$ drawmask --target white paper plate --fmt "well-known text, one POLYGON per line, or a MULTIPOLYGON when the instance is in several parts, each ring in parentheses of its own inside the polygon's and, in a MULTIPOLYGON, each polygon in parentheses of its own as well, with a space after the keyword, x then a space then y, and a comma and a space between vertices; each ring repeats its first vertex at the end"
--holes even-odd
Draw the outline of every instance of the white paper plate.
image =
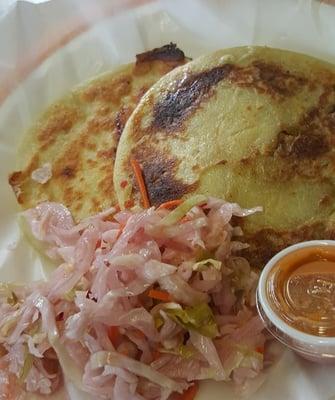
MULTIPOLYGON (((7 182, 8 172, 15 170, 15 148, 21 134, 44 108, 75 85, 99 73, 133 60, 136 53, 174 41, 192 58, 219 48, 241 45, 259 44, 305 52, 335 62, 335 8, 307 0, 227 0, 223 1, 169 0, 143 6, 104 20, 76 38, 52 55, 29 76, 6 100, 0 108, 0 176, 1 180, 0 237, 0 279, 6 281, 29 281, 43 276, 40 259, 21 236, 16 223, 16 201, 7 182)), ((250 400, 328 400, 335 395, 335 367, 314 365, 301 360, 288 351, 270 374, 261 389, 250 400)), ((197 399, 202 400, 224 399, 229 400, 237 398, 227 385, 214 383, 204 383, 197 399)), ((41 24, 43 15, 31 8, 29 26, 33 31, 35 22, 41 24)), ((71 391, 71 399, 84 399, 86 396, 71 391)), ((1 55, 0 65, 6 63, 6 52, 1 55)), ((18 24, 17 35, 25 35, 24 31, 18 24)), ((12 44, 9 39, 8 44, 0 43, 2 48, 12 44)), ((23 3, 16 3, 18 13, 23 3)), ((12 27, 8 27, 8 39, 12 27)))

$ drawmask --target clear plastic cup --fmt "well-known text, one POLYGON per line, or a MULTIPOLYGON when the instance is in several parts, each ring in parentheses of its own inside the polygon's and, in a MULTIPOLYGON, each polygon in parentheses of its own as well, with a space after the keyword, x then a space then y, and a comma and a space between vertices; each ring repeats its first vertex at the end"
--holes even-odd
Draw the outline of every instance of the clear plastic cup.
POLYGON ((266 327, 272 335, 285 345, 293 350, 303 357, 312 361, 321 362, 328 362, 335 363, 335 337, 331 336, 319 336, 312 334, 306 333, 297 329, 286 322, 277 311, 268 296, 268 285, 270 284, 269 275, 278 262, 289 254, 301 249, 309 247, 332 246, 335 250, 335 241, 329 240, 316 240, 301 243, 291 246, 283 250, 273 257, 266 265, 261 274, 257 290, 257 306, 258 312, 266 327))

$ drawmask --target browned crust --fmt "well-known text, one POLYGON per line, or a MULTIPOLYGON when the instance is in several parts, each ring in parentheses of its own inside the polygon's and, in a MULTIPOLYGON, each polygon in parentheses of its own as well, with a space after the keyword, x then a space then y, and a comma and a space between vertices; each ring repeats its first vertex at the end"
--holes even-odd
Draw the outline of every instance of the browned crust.
POLYGON ((114 114, 112 113, 107 114, 109 115, 101 116, 96 116, 90 119, 87 124, 87 129, 90 134, 99 134, 102 130, 108 131, 112 131, 115 127, 115 123, 114 114))
POLYGON ((176 84, 174 89, 165 93, 161 99, 153 106, 153 119, 151 129, 153 133, 157 131, 164 131, 168 133, 183 130, 183 122, 193 114, 198 109, 202 102, 206 100, 214 93, 214 88, 223 79, 240 87, 249 88, 253 88, 262 94, 274 97, 279 101, 294 95, 304 86, 312 87, 312 83, 303 77, 297 76, 278 65, 261 61, 257 61, 245 67, 227 63, 198 73, 188 74, 187 78, 182 77, 176 84))
POLYGON ((131 90, 132 78, 131 74, 127 74, 117 79, 112 79, 108 82, 98 82, 94 85, 90 85, 87 89, 82 92, 82 98, 84 101, 91 102, 98 100, 106 102, 111 102, 114 104, 118 105, 122 97, 130 93, 131 90))
POLYGON ((133 107, 132 107, 125 106, 121 107, 117 113, 114 121, 116 137, 116 138, 118 142, 120 138, 126 123, 131 114, 133 110, 133 107))
POLYGON ((31 178, 30 177, 31 173, 38 167, 39 159, 39 158, 38 154, 35 154, 27 168, 23 171, 15 171, 9 175, 8 180, 9 183, 13 190, 19 204, 24 204, 25 200, 25 194, 22 188, 26 180, 31 178))
POLYGON ((97 158, 99 159, 101 158, 109 160, 114 160, 114 158, 116 153, 116 149, 114 146, 110 148, 105 150, 101 150, 97 152, 97 158))
POLYGON ((164 130, 168 132, 176 131, 181 129, 183 121, 193 114, 205 96, 210 92, 211 88, 218 84, 222 80, 228 76, 233 67, 229 63, 221 67, 217 67, 210 70, 191 75, 185 80, 180 80, 175 89, 166 93, 161 101, 157 102, 154 106, 153 115, 152 129, 157 130, 164 130))
POLYGON ((330 148, 326 138, 324 136, 317 134, 314 135, 300 134, 293 140, 290 149, 290 155, 299 158, 315 158, 320 156, 328 152, 330 148))
POLYGON ((99 78, 92 82, 85 88, 81 88, 73 93, 69 99, 71 104, 57 103, 48 110, 35 126, 38 150, 26 168, 12 173, 8 180, 16 196, 18 202, 25 208, 35 206, 38 202, 47 200, 63 202, 73 213, 79 213, 84 208, 91 213, 98 211, 100 206, 107 206, 116 200, 113 184, 113 171, 117 144, 127 121, 134 108, 148 88, 165 73, 186 62, 186 58, 179 55, 181 51, 171 44, 164 48, 165 56, 162 52, 154 51, 151 58, 115 75, 99 78), (49 182, 42 186, 31 179, 31 173, 43 163, 43 153, 57 145, 58 142, 60 146, 60 155, 53 151, 52 168, 52 176, 49 182), (96 193, 92 193, 91 186, 86 186, 86 179, 85 175, 90 173, 90 168, 94 169, 97 176, 96 193), (92 103, 93 113, 85 115, 85 103, 92 103), (141 85, 134 81, 137 75, 141 75, 145 83, 141 85), (72 130, 77 128, 77 122, 85 122, 81 132, 72 130), (138 70, 145 64, 147 76, 143 76, 138 70), (78 110, 76 104, 84 105, 84 111, 78 110), (37 154, 41 154, 40 160, 37 154))
POLYGON ((280 66, 275 64, 262 61, 254 61, 251 66, 245 67, 239 67, 235 66, 230 76, 230 80, 241 87, 255 88, 259 93, 266 94, 279 99, 281 97, 288 97, 293 95, 304 85, 310 84, 306 78, 298 76, 286 70, 280 66))
POLYGON ((46 148, 53 144, 56 140, 60 133, 67 134, 79 119, 79 115, 77 111, 71 107, 56 106, 54 110, 54 115, 50 119, 40 131, 38 138, 41 148, 46 148))
POLYGON ((75 168, 71 166, 67 165, 69 166, 66 166, 61 170, 60 175, 62 175, 64 177, 69 178, 73 178, 75 175, 75 168))
POLYGON ((309 110, 307 110, 295 124, 283 127, 279 131, 275 140, 265 150, 263 155, 258 151, 254 151, 247 157, 240 160, 237 166, 238 169, 253 171, 262 175, 264 180, 273 181, 275 180, 285 182, 300 177, 304 179, 311 179, 311 184, 317 180, 318 182, 325 181, 335 173, 335 154, 333 150, 335 143, 335 90, 330 87, 325 87, 322 92, 316 105, 309 110), (266 165, 266 169, 262 169, 262 165, 266 165))
POLYGON ((158 48, 155 48, 149 51, 144 52, 136 55, 136 64, 158 60, 165 61, 185 61, 185 55, 183 51, 177 47, 177 45, 171 42, 171 43, 158 48))
POLYGON ((335 240, 335 229, 327 226, 322 222, 315 222, 313 223, 304 225, 291 230, 279 231, 269 228, 260 230, 253 234, 246 234, 243 239, 243 240, 251 246, 240 253, 245 257, 246 257, 253 267, 261 268, 277 253, 286 247, 303 241, 322 239, 335 240))
MULTIPOLYGON (((196 184, 187 184, 176 178, 176 174, 180 161, 162 152, 148 148, 141 148, 140 151, 135 151, 133 156, 141 165, 144 178, 149 198, 151 205, 157 206, 167 201, 180 198, 189 192, 196 189, 196 184)), ((135 184, 136 189, 137 191, 136 182, 135 184)))
POLYGON ((21 185, 23 181, 24 177, 23 176, 23 172, 21 171, 15 171, 9 175, 8 181, 10 186, 12 187, 14 193, 19 204, 22 204, 23 202, 22 192, 21 185))
POLYGON ((289 157, 299 160, 304 159, 314 159, 323 155, 331 150, 331 138, 335 133, 335 89, 326 87, 320 97, 318 104, 306 113, 296 125, 288 127, 279 133, 275 151, 280 157, 288 158, 289 157))

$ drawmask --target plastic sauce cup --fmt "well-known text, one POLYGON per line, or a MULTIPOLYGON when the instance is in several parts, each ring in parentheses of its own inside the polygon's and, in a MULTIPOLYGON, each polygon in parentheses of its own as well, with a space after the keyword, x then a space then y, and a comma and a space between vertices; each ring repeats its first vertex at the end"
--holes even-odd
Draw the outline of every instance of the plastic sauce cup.
POLYGON ((257 290, 257 306, 258 312, 266 327, 272 335, 285 345, 307 359, 318 362, 335 362, 335 241, 329 240, 317 240, 300 243, 286 248, 273 257, 266 265, 261 274, 257 290))

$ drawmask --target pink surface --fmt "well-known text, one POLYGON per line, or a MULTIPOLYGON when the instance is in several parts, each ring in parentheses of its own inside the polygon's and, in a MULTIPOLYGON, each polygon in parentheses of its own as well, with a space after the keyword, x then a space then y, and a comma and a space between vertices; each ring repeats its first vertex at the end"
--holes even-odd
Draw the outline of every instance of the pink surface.
POLYGON ((53 0, 38 4, 26 3, 21 2, 14 4, 0 20, 0 37, 4 40, 12 42, 10 54, 5 54, 6 62, 0 64, 0 104, 12 90, 49 56, 81 33, 87 30, 95 23, 107 17, 152 1, 153 0, 101 0, 97 1, 87 0, 81 0, 79 8, 76 0, 53 0), (29 19, 34 16, 34 22, 39 15, 42 15, 40 26, 29 29, 29 19), (22 39, 21 35, 19 39, 16 34, 18 24, 20 24, 19 30, 24 30, 28 34, 22 39), (12 31, 13 35, 8 36, 7 31, 12 31), (61 15, 58 10, 61 8, 64 10, 61 15), (4 29, 7 34, 1 34, 4 29), (64 3, 62 8, 59 3, 64 3))

